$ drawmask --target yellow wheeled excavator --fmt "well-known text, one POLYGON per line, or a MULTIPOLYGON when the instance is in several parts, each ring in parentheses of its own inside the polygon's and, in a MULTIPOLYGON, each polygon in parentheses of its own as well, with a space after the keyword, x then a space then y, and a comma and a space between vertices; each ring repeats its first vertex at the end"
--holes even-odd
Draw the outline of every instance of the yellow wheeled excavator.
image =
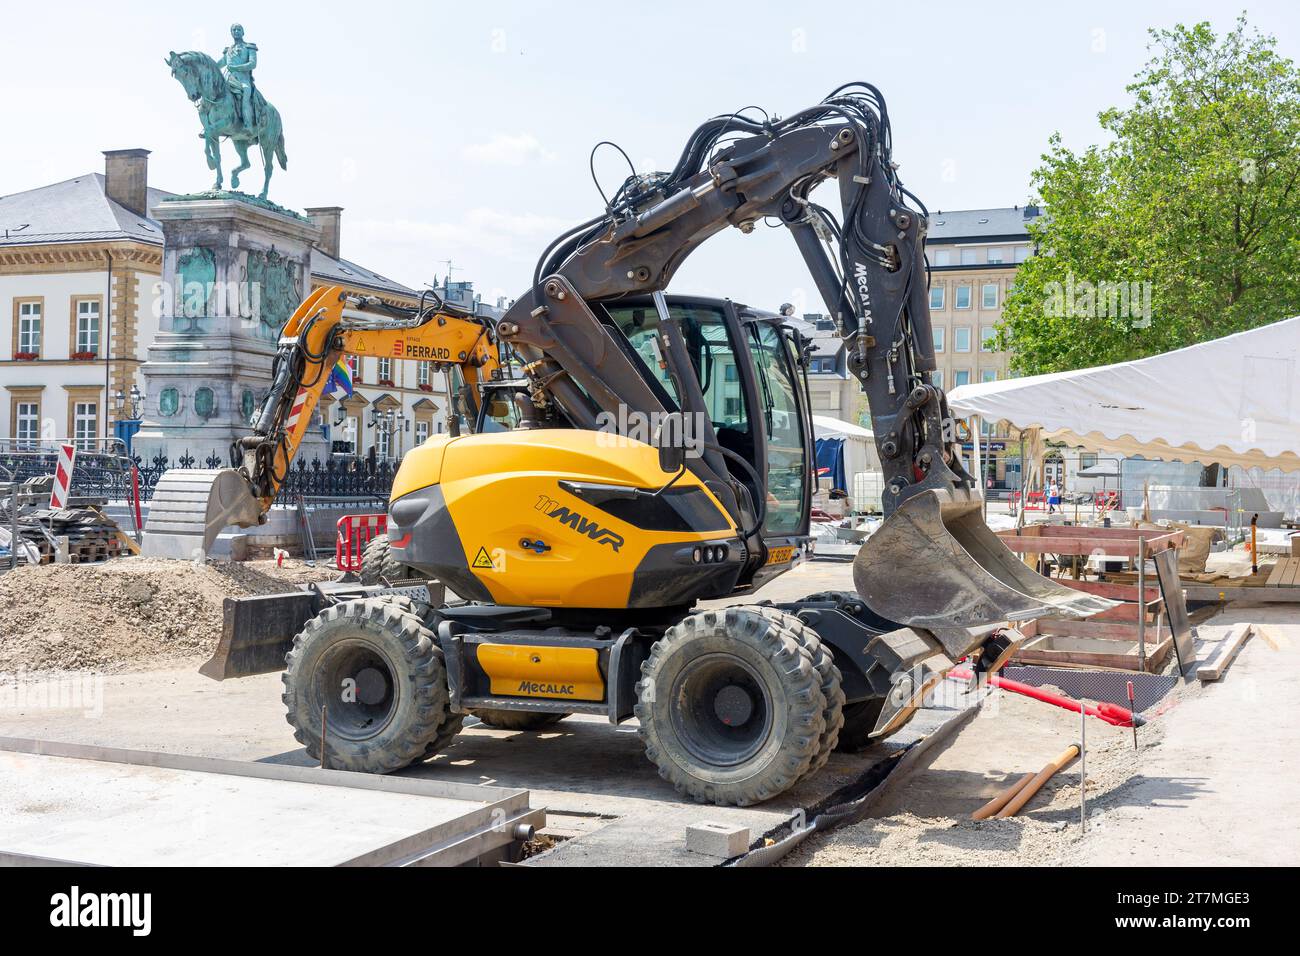
POLYGON ((598 215, 557 238, 540 257, 532 286, 498 322, 458 313, 439 302, 406 313, 325 288, 304 302, 283 330, 272 387, 251 434, 236 445, 236 468, 211 477, 215 490, 191 525, 253 524, 266 514, 333 363, 345 352, 433 360, 460 371, 458 403, 474 433, 437 435, 403 457, 391 492, 386 567, 402 570, 375 584, 329 583, 304 592, 230 602, 220 648, 203 671, 217 679, 282 669, 287 718, 310 755, 335 768, 389 773, 447 747, 468 713, 515 727, 538 726, 576 712, 638 722, 649 758, 678 790, 701 801, 744 805, 771 798, 823 764, 835 746, 859 746, 898 730, 957 659, 992 667, 1016 645, 1014 623, 1050 613, 1086 616, 1111 604, 1041 578, 1011 554, 985 526, 972 479, 963 468, 944 393, 935 383, 924 249, 926 211, 897 178, 884 100, 874 87, 857 82, 782 120, 731 114, 710 119, 694 131, 672 171, 630 177, 598 215), (856 590, 773 604, 758 597, 763 585, 800 562, 808 546, 814 443, 805 374, 806 342, 780 318, 732 302, 664 294, 673 273, 694 248, 729 225, 747 233, 763 222, 788 228, 848 348, 850 370, 865 391, 885 477, 884 520, 853 563, 856 590), (813 189, 826 181, 838 188, 840 216, 814 201, 813 189))

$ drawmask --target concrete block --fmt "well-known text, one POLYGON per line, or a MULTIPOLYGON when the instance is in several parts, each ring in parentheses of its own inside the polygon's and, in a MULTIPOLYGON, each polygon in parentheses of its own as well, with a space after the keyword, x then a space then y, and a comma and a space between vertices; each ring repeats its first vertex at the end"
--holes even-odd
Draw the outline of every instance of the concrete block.
POLYGON ((707 821, 687 827, 687 847, 689 851, 723 859, 730 859, 742 855, 748 848, 751 840, 749 827, 734 826, 707 821))

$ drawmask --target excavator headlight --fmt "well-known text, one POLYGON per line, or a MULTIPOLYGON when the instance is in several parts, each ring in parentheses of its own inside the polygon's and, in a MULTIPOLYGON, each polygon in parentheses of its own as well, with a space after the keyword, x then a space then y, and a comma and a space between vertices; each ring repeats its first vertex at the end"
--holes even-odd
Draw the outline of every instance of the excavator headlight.
POLYGON ((703 556, 703 550, 697 546, 693 551, 692 556, 694 563, 701 563, 703 556))

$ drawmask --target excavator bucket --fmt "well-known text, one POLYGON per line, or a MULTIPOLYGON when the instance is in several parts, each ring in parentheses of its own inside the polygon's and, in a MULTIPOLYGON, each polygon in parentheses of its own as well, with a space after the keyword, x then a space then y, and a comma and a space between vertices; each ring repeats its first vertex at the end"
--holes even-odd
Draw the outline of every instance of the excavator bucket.
POLYGON ((856 588, 871 611, 898 623, 921 628, 974 627, 1006 621, 1015 622, 1051 615, 1079 618, 1090 616, 1114 606, 1115 602, 1068 588, 1034 572, 1010 551, 984 521, 980 500, 957 500, 941 491, 926 491, 906 500, 866 541, 854 561, 854 579, 856 588))
POLYGON ((164 473, 156 485, 144 531, 142 553, 146 556, 188 559, 194 557, 197 550, 206 556, 220 531, 229 526, 251 527, 261 521, 261 510, 248 482, 241 473, 233 469, 208 470, 172 469, 164 473))

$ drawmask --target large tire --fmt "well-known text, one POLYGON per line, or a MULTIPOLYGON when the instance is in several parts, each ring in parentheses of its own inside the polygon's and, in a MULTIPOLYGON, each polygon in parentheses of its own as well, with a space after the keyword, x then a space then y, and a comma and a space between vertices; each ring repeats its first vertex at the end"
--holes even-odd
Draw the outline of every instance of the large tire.
POLYGON ((797 619, 770 608, 740 606, 694 613, 666 631, 642 666, 635 710, 648 758, 658 766, 659 774, 680 792, 700 802, 744 806, 768 800, 792 786, 806 772, 821 748, 827 705, 815 662, 797 619))
POLYGON ((379 585, 413 579, 416 575, 413 569, 395 560, 392 556, 388 536, 384 534, 375 536, 366 545, 362 553, 362 565, 360 576, 362 585, 379 585))
POLYGON ((570 715, 566 713, 527 712, 493 709, 476 709, 469 712, 479 718, 483 724, 496 729, 513 730, 539 730, 557 723, 570 715))
POLYGON ((451 714, 443 656, 433 632, 425 626, 411 601, 395 598, 351 600, 329 607, 309 622, 295 638, 283 677, 286 719, 294 729, 294 736, 314 760, 321 760, 322 709, 325 713, 325 766, 335 769, 386 774, 430 756, 459 730, 460 716, 451 714))
POLYGON ((842 675, 835 663, 831 650, 821 640, 814 629, 795 616, 783 613, 771 608, 763 608, 764 616, 779 615, 782 623, 796 632, 801 642, 809 651, 819 678, 820 685, 826 704, 823 714, 825 726, 819 741, 818 751, 805 774, 812 775, 823 767, 837 746, 840 733, 844 723, 843 709, 846 699, 841 685, 842 675))

